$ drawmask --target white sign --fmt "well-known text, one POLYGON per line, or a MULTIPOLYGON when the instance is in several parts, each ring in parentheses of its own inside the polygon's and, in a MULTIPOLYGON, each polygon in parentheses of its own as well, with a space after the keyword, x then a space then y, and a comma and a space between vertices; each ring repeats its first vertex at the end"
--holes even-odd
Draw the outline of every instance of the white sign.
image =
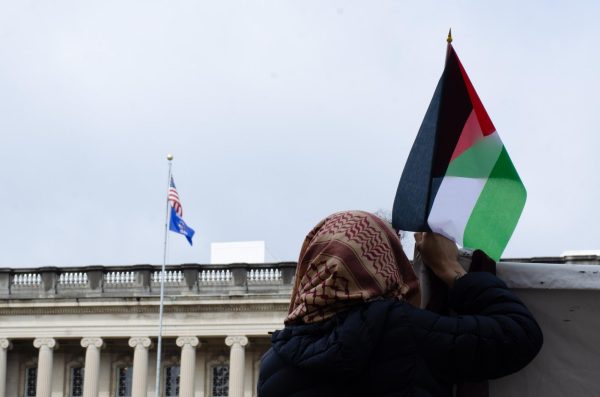
POLYGON ((265 263, 265 241, 243 241, 241 242, 225 242, 211 243, 211 264, 245 263, 265 263))

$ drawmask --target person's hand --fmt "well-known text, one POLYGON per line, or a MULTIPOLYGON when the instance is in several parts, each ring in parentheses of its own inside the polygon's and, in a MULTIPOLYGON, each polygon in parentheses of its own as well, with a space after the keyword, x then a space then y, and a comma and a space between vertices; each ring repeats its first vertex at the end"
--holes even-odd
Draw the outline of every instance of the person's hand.
POLYGON ((440 234, 427 232, 419 232, 414 234, 417 249, 421 254, 423 261, 434 273, 434 274, 451 287, 455 280, 465 274, 466 272, 458 262, 458 250, 456 244, 440 234))

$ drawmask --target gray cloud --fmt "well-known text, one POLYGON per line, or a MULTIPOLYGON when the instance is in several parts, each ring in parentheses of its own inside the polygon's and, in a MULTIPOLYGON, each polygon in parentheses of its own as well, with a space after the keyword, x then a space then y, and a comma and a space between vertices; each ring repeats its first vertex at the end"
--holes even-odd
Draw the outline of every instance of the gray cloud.
POLYGON ((184 205, 184 219, 198 231, 192 249, 182 236, 171 235, 170 262, 208 262, 210 241, 265 240, 273 260, 295 259, 305 233, 323 216, 342 209, 390 209, 403 165, 443 67, 446 29, 453 27, 456 48, 528 189, 528 203, 505 256, 559 255, 563 250, 599 248, 593 227, 599 222, 596 152, 599 145, 597 101, 600 61, 597 50, 599 6, 590 2, 505 2, 493 5, 476 2, 296 2, 75 2, 5 2, 0 5, 0 130, 5 164, 0 170, 2 216, 0 266, 20 266, 155 263, 161 262, 168 151, 175 154, 174 175, 184 205))

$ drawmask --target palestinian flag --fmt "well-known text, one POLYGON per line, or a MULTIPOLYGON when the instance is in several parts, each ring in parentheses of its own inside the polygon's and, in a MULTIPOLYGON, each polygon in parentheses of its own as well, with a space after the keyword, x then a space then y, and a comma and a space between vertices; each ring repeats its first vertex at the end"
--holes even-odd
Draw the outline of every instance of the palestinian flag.
POLYGON ((393 225, 398 230, 423 231, 433 231, 448 237, 464 247, 482 249, 491 257, 498 261, 515 228, 526 201, 526 191, 491 120, 481 102, 452 45, 448 44, 445 67, 408 158, 401 177, 393 207, 393 225))

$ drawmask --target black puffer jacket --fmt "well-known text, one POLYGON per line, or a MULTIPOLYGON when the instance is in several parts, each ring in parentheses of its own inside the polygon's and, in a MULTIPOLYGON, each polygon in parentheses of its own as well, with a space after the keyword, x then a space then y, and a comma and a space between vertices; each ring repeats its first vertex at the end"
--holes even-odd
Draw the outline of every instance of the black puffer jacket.
POLYGON ((272 335, 272 346, 262 358, 258 388, 258 397, 379 396, 451 396, 453 383, 497 378, 517 371, 529 363, 540 350, 543 338, 540 328, 526 307, 506 286, 499 278, 487 273, 471 273, 457 280, 450 292, 450 306, 459 315, 455 317, 442 316, 416 308, 402 301, 382 300, 364 304, 328 320, 313 324, 288 326, 272 335))

